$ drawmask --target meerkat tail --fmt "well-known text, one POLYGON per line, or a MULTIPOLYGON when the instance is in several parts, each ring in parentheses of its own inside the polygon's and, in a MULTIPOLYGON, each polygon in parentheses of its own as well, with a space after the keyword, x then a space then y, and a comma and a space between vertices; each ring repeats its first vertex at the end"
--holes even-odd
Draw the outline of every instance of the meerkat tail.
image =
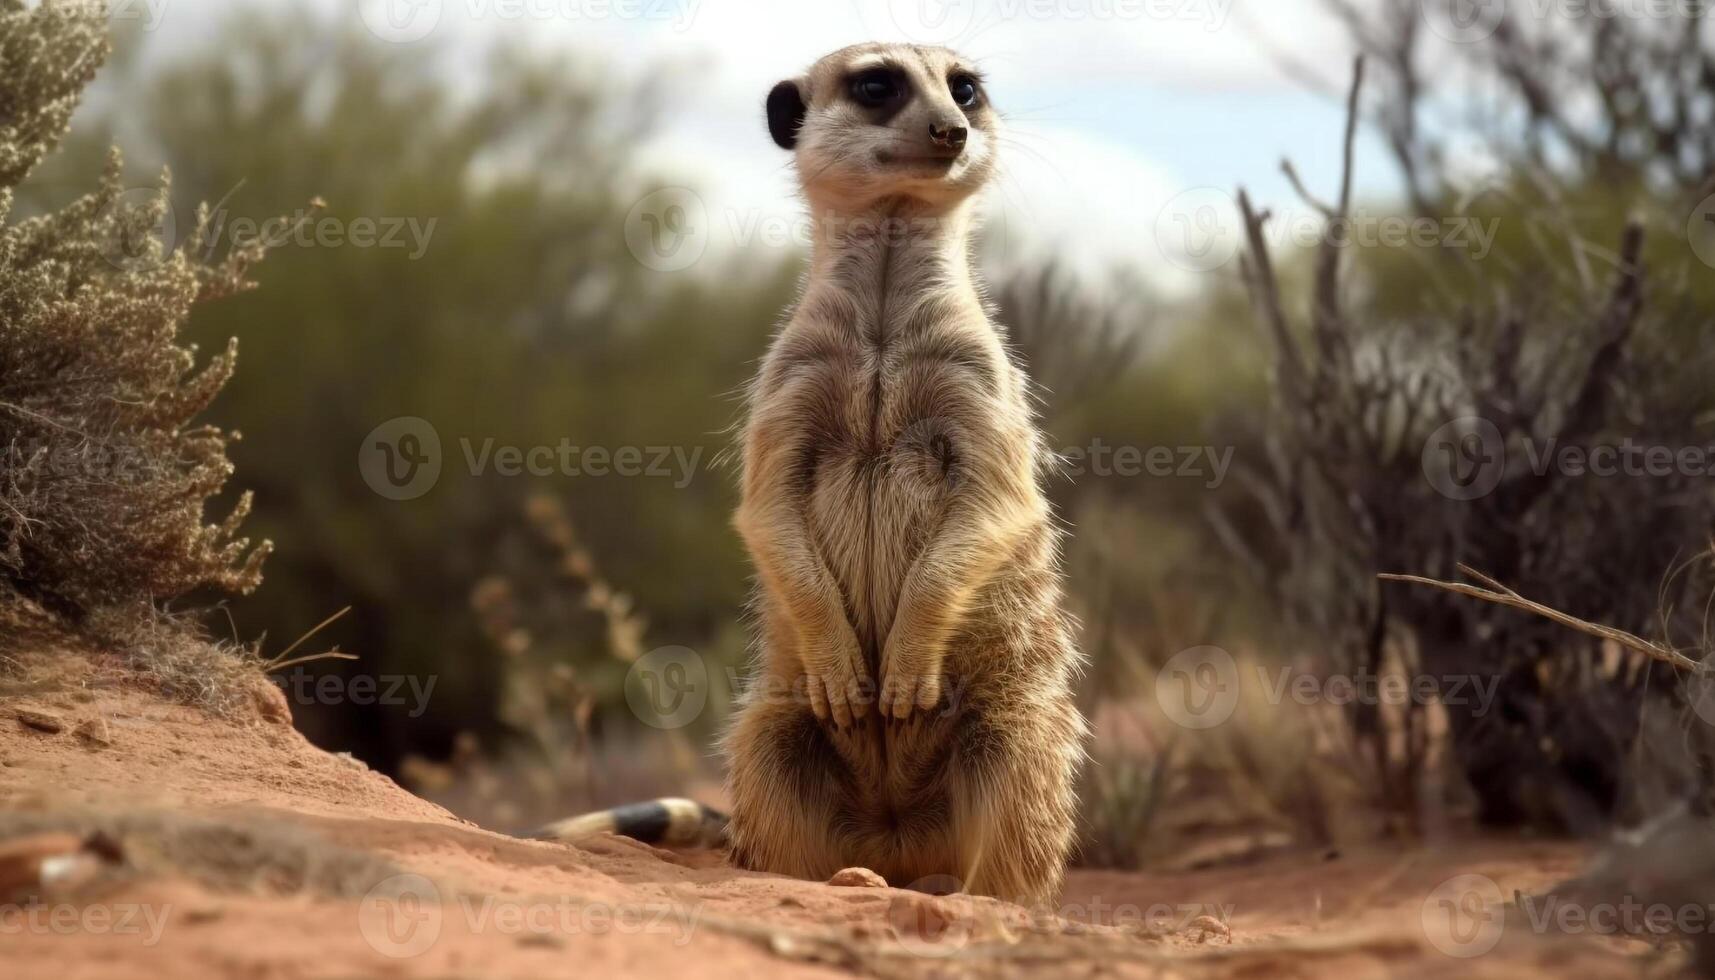
POLYGON ((528 835, 536 839, 566 841, 573 841, 605 833, 621 835, 652 845, 683 846, 723 846, 726 842, 727 815, 697 802, 681 798, 661 798, 570 817, 547 825, 528 835))

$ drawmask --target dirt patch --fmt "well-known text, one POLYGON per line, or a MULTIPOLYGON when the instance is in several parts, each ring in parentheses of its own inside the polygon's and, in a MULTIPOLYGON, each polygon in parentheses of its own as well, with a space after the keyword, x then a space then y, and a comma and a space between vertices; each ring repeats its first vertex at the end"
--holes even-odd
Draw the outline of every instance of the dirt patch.
POLYGON ((1481 875, 1504 894, 1535 893, 1578 872, 1585 851, 1574 844, 1479 840, 1437 850, 1283 855, 1243 866, 1165 874, 1076 872, 1067 883, 1060 916, 1032 916, 1015 906, 960 896, 934 897, 884 888, 855 872, 835 886, 732 871, 715 852, 671 853, 610 836, 576 846, 514 839, 476 827, 348 758, 317 750, 293 730, 264 691, 250 717, 219 718, 171 703, 86 663, 69 665, 56 683, 9 690, 0 702, 0 868, 7 961, 21 975, 163 977, 444 977, 868 975, 910 977, 1025 974, 1158 977, 1637 976, 1641 959, 1662 957, 1643 942, 1543 935, 1508 918, 1492 948, 1477 956, 1448 955, 1424 921, 1439 885, 1458 875, 1481 875))

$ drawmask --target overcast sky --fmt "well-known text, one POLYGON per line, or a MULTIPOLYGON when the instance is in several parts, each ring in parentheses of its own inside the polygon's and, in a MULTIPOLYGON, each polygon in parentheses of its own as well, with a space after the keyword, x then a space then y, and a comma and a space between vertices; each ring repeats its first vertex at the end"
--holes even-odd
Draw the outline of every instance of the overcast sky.
MULTIPOLYGON (((1230 251, 1226 242, 1187 259, 1173 243, 1231 234, 1233 221, 1206 222, 1240 185, 1278 209, 1298 206, 1278 169, 1287 155, 1314 188, 1329 194, 1337 181, 1343 110, 1337 99, 1284 74, 1280 54, 1343 85, 1351 46, 1314 0, 310 0, 335 17, 348 17, 382 43, 475 50, 488 38, 516 37, 575 56, 588 51, 640 71, 664 58, 696 66, 642 156, 661 178, 693 188, 706 216, 711 251, 739 246, 760 234, 789 230, 800 213, 785 155, 767 138, 760 107, 768 88, 838 46, 873 39, 950 43, 984 67, 993 100, 1008 119, 1003 179, 989 196, 990 228, 1004 233, 1003 260, 1049 250, 1087 264, 1142 266, 1163 284, 1185 286, 1230 251)), ((198 40, 218 13, 240 3, 277 3, 281 0, 112 0, 133 16, 153 18, 152 47, 166 54, 198 40)), ((1396 176, 1379 140, 1370 135, 1359 146, 1357 185, 1361 196, 1386 197, 1397 190, 1396 176)))

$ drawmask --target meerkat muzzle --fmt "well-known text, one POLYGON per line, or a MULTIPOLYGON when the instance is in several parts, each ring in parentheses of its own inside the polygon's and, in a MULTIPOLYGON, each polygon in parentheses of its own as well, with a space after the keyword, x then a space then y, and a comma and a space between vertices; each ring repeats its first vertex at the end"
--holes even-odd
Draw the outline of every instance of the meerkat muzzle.
POLYGON ((943 125, 931 122, 929 126, 930 141, 937 146, 961 151, 966 142, 968 133, 966 126, 943 125))

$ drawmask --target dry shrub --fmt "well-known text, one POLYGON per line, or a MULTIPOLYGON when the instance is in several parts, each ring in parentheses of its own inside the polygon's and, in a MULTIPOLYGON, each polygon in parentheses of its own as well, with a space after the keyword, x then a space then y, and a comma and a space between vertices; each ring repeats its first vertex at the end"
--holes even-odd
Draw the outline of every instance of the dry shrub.
POLYGON ((168 177, 141 195, 126 190, 119 153, 113 150, 95 189, 54 212, 10 222, 14 190, 63 138, 79 96, 109 52, 101 5, 0 0, 0 60, 8 81, 0 97, 0 642, 37 643, 45 636, 74 634, 125 652, 174 691, 213 705, 232 659, 219 649, 195 650, 196 621, 166 613, 167 603, 203 588, 246 593, 258 585, 269 542, 252 546, 238 531, 251 505, 247 493, 218 522, 206 523, 205 504, 222 490, 233 469, 225 454, 231 434, 195 422, 233 372, 237 342, 199 366, 195 347, 178 343, 178 331, 194 304, 248 288, 246 269, 263 254, 260 242, 238 244, 217 261, 201 262, 210 229, 206 207, 182 249, 168 251, 156 231, 168 208, 168 177))
MULTIPOLYGON (((1553 173, 1543 172, 1505 190, 1509 210, 1494 218, 1523 233, 1512 255, 1482 261, 1449 248, 1422 257, 1434 273, 1406 308, 1392 311, 1374 293, 1379 271, 1348 256, 1331 234, 1315 254, 1310 286, 1300 306, 1267 243, 1268 213, 1239 194, 1248 245, 1242 267, 1258 324, 1274 356, 1274 409, 1261 425, 1267 465, 1235 468, 1264 534, 1246 534, 1217 511, 1225 541, 1289 618, 1298 641, 1328 650, 1331 674, 1373 677, 1394 657, 1414 676, 1451 684, 1483 680, 1496 684, 1493 700, 1446 700, 1454 757, 1486 823, 1584 831, 1649 805, 1633 792, 1640 718, 1675 706, 1677 680, 1669 667, 1635 657, 1607 669, 1601 645, 1514 611, 1462 601, 1442 592, 1376 582, 1376 573, 1406 571, 1442 579, 1469 565, 1551 606, 1637 632, 1668 612, 1674 631, 1696 616, 1688 597, 1703 590, 1707 575, 1673 575, 1687 544, 1715 527, 1715 503, 1706 477, 1685 471, 1656 476, 1561 473, 1547 454, 1634 445, 1659 448, 1703 445, 1709 401, 1706 348, 1693 340, 1708 323, 1682 259, 1653 270, 1646 261, 1644 225, 1628 220, 1610 250, 1585 241, 1553 173)), ((1395 810, 1413 818, 1425 812, 1416 756, 1387 751, 1388 733, 1373 706, 1357 703, 1349 714, 1367 765, 1395 810)), ((1351 167, 1362 80, 1361 64, 1350 95, 1345 178, 1331 204, 1309 199, 1336 227, 1352 214, 1351 167)), ((1702 749, 1690 742, 1647 761, 1682 793, 1699 783, 1702 749)), ((1428 745, 1428 714, 1408 713, 1408 746, 1428 745)), ((1423 212, 1442 220, 1471 219, 1457 204, 1423 212)))

